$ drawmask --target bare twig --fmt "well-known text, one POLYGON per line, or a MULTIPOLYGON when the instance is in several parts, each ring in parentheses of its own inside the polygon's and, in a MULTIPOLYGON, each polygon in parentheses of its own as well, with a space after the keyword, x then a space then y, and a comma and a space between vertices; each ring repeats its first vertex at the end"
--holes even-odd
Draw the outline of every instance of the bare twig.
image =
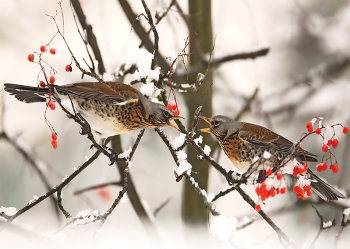
POLYGON ((154 210, 153 215, 156 216, 159 212, 160 211, 171 201, 171 198, 167 198, 164 202, 160 203, 162 204, 154 210))
MULTIPOLYGON (((86 17, 81 7, 79 0, 72 0, 70 1, 78 17, 78 19, 82 27, 86 32, 87 36, 87 40, 89 44, 91 47, 96 59, 98 62, 98 66, 99 74, 101 74, 102 75, 105 71, 105 69, 102 58, 97 42, 97 40, 93 32, 92 26, 86 22, 86 17)), ((93 60, 91 64, 94 64, 93 60)))
POLYGON ((52 189, 39 197, 35 200, 29 203, 25 206, 17 211, 14 215, 5 217, 7 216, 2 215, 0 215, 6 219, 7 219, 7 221, 4 226, 0 228, 0 231, 4 229, 6 226, 6 224, 9 224, 15 219, 19 216, 38 204, 55 193, 59 190, 62 189, 77 176, 81 172, 95 160, 96 160, 101 153, 99 150, 95 152, 93 156, 88 159, 85 163, 80 166, 70 175, 62 181, 62 182, 52 189))
POLYGON ((59 208, 62 212, 66 218, 70 218, 71 216, 68 211, 65 210, 62 204, 62 189, 58 189, 57 193, 58 205, 59 208))
POLYGON ((332 248, 336 249, 338 247, 338 243, 343 232, 344 228, 350 225, 350 220, 349 213, 344 213, 347 211, 344 211, 342 216, 342 220, 341 225, 339 229, 338 234, 336 235, 334 243, 334 247, 332 248))
POLYGON ((112 186, 122 186, 122 182, 120 181, 111 181, 113 182, 108 182, 100 184, 93 185, 79 190, 72 193, 75 195, 79 195, 85 192, 92 190, 98 189, 103 187, 112 186))
POLYGON ((318 211, 315 206, 312 206, 315 210, 317 214, 320 219, 320 227, 318 232, 311 244, 310 244, 309 248, 313 248, 314 245, 320 235, 322 231, 327 230, 330 228, 335 226, 336 225, 335 220, 335 219, 330 223, 332 224, 326 225, 323 219, 323 217, 318 211))
POLYGON ((148 18, 147 19, 148 22, 154 35, 154 46, 153 57, 151 67, 152 70, 154 70, 156 65, 158 55, 159 37, 158 33, 153 22, 153 19, 150 11, 145 1, 143 0, 141 0, 141 1, 146 12, 148 18))
MULTIPOLYGON (((41 169, 41 168, 38 164, 38 160, 34 158, 30 152, 25 150, 16 139, 13 139, 9 137, 5 131, 4 131, 0 133, 0 139, 4 139, 8 141, 23 157, 32 167, 36 172, 43 183, 46 190, 48 191, 52 188, 47 179, 44 173, 41 169)), ((57 206, 57 200, 54 196, 50 196, 50 198, 52 202, 55 209, 55 214, 56 212, 57 217, 59 217, 59 212, 57 206)))

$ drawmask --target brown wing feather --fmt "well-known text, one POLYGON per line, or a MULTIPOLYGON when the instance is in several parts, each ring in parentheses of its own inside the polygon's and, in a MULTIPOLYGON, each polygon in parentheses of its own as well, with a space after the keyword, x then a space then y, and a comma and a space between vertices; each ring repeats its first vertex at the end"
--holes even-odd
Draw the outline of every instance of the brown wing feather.
MULTIPOLYGON (((277 151, 282 153, 289 154, 293 144, 291 141, 279 135, 264 127, 248 123, 244 123, 240 129, 239 136, 243 139, 255 145, 260 146, 277 151)), ((313 154, 301 148, 297 148, 296 154, 300 159, 302 161, 317 161, 316 155, 313 154)))
POLYGON ((119 103, 130 100, 138 99, 142 96, 143 97, 141 93, 134 88, 128 85, 122 83, 110 82, 86 82, 82 83, 77 83, 65 85, 57 87, 58 92, 66 93, 79 96, 88 99, 93 99, 99 101, 110 101, 119 103))
POLYGON ((88 99, 93 99, 97 101, 110 101, 114 103, 119 103, 138 100, 143 107, 143 108, 147 117, 152 113, 150 101, 140 92, 136 89, 129 85, 117 82, 85 82, 81 83, 75 83, 56 87, 57 91, 63 93, 75 95, 88 99))

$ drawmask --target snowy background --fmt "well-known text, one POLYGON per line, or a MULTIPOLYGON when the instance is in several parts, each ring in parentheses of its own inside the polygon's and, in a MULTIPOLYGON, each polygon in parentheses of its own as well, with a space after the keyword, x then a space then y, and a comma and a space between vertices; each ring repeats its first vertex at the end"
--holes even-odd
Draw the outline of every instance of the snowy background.
MULTIPOLYGON (((348 65, 350 58, 350 1, 299 1, 257 0, 227 1, 212 0, 213 32, 215 39, 214 57, 269 46, 271 50, 267 56, 254 60, 242 60, 226 63, 214 72, 214 113, 235 117, 258 86, 259 92, 250 112, 244 115, 241 120, 266 126, 291 140, 298 140, 301 133, 305 131, 305 123, 315 116, 324 116, 326 124, 341 123, 350 127, 350 90, 348 65)), ((154 218, 159 231, 169 248, 182 248, 211 246, 215 248, 281 248, 277 235, 235 192, 219 200, 215 206, 222 216, 210 219, 211 239, 207 245, 203 231, 188 231, 183 225, 180 212, 182 184, 175 181, 173 170, 176 166, 163 143, 153 130, 147 130, 134 158, 131 173, 144 205, 152 212, 167 199, 172 199, 154 218), (248 217, 254 216, 258 217, 254 224, 238 231, 234 229, 248 217)), ((49 235, 61 227, 53 213, 51 203, 46 200, 15 220, 11 226, 0 233, 1 244, 8 248, 117 248, 152 248, 152 244, 129 202, 118 205, 103 227, 103 231, 98 230, 98 223, 66 229, 54 236, 49 235)), ((48 112, 48 117, 59 135, 59 147, 54 151, 50 144, 50 132, 43 119, 44 104, 23 104, 7 94, 1 94, 5 107, 1 115, 3 120, 2 127, 11 137, 19 139, 22 145, 49 165, 44 171, 50 176, 49 181, 53 187, 91 155, 89 140, 79 134, 80 128, 59 110, 48 112)), ((56 31, 53 21, 46 14, 53 15, 59 8, 56 1, 33 0, 1 0, 0 19, 0 49, 1 53, 0 84, 8 82, 35 86, 39 69, 37 65, 27 61, 27 55, 49 41, 56 31)), ((97 38, 108 74, 112 74, 130 55, 139 42, 117 1, 107 0, 82 0, 81 4, 97 38)), ((0 140, 0 206, 21 208, 35 196, 41 196, 45 191, 39 178, 22 156, 6 140, 0 140)), ((118 172, 108 165, 108 159, 101 157, 63 190, 63 204, 74 216, 85 209, 102 211, 109 208, 120 187, 107 187, 113 199, 102 198, 98 191, 91 191, 76 198, 71 192, 91 185, 119 179, 118 172)), ((310 204, 289 208, 294 203, 293 194, 287 194, 267 201, 263 208, 283 231, 301 246, 310 244, 319 229, 319 219, 310 204)), ((165 56, 181 51, 188 35, 182 20, 176 11, 170 11, 167 17, 157 26, 160 38, 160 50, 165 56)), ((70 63, 70 56, 61 39, 57 37, 51 44, 58 49, 56 55, 47 55, 46 59, 58 70, 57 85, 81 81, 81 75, 75 67, 72 73, 64 72, 64 66, 70 63)), ((340 174, 327 173, 323 175, 329 182, 349 191, 350 160, 349 153, 349 140, 339 132, 340 147, 335 152, 341 169, 340 174)), ((78 58, 86 57, 84 47, 77 33, 68 2, 64 0, 65 26, 65 35, 72 50, 78 58)), ((317 207, 326 221, 336 218, 338 223, 344 208, 340 205, 318 204, 317 207)), ((331 248, 339 226, 321 234, 314 248, 331 248)), ((208 193, 216 193, 227 188, 226 181, 212 169, 208 193)), ((322 140, 307 140, 302 146, 308 150, 321 156, 322 140)), ((158 7, 167 7, 170 1, 162 0, 147 1, 152 14, 158 7)), ((135 139, 137 131, 122 135, 124 149, 128 149, 135 139)), ((345 229, 338 248, 347 248, 349 241, 349 229, 345 229)), ((218 162, 229 170, 232 165, 222 152, 218 162)), ((135 13, 144 13, 142 3, 131 1, 135 13)), ((185 105, 178 93, 181 116, 187 117, 185 105)), ((165 132, 174 139, 179 135, 177 131, 165 127, 165 132)), ((179 2, 187 14, 186 0, 179 2)), ((350 205, 346 200, 341 205, 350 205)), ((247 191, 254 192, 248 186, 247 191)), ((85 81, 93 80, 86 77, 85 81)))

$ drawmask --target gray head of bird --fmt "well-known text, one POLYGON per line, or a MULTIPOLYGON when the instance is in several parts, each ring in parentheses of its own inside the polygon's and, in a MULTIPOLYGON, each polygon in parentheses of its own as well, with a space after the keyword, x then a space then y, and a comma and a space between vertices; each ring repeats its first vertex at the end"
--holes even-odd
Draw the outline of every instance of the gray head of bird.
POLYGON ((240 123, 228 117, 222 115, 218 115, 210 118, 208 118, 203 116, 199 117, 202 119, 210 125, 210 127, 201 129, 198 131, 210 133, 215 136, 217 139, 224 140, 234 133, 237 132, 241 125, 240 123))
POLYGON ((150 103, 150 109, 149 122, 156 127, 170 126, 178 130, 180 129, 174 124, 170 122, 171 120, 182 119, 184 118, 180 116, 177 116, 165 106, 157 103, 151 102, 150 103))

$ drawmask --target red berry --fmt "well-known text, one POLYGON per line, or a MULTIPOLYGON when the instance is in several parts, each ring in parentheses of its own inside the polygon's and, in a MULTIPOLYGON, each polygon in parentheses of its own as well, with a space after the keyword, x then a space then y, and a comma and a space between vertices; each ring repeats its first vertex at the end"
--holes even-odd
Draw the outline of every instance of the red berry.
POLYGON ((337 148, 338 144, 339 144, 339 140, 335 138, 335 139, 332 140, 332 146, 333 148, 337 148))
POLYGON ((306 123, 306 128, 308 129, 312 127, 313 126, 312 121, 311 123, 310 121, 306 123))
POLYGON ((319 128, 317 128, 315 132, 317 133, 315 134, 320 134, 321 133, 321 129, 319 128))
POLYGON ((312 194, 313 193, 309 190, 306 191, 307 195, 307 196, 311 196, 312 194))
POLYGON ((66 64, 65 69, 67 72, 72 72, 72 68, 71 65, 67 65, 66 64))
POLYGON ((312 132, 313 130, 313 126, 312 121, 311 123, 310 121, 306 123, 306 127, 308 131, 308 132, 312 132))
POLYGON ((327 163, 323 163, 322 169, 324 170, 322 171, 327 170, 328 166, 327 163))
POLYGON ((281 195, 282 194, 285 194, 286 192, 286 187, 282 187, 280 190, 281 195))
POLYGON ((280 172, 278 172, 276 178, 277 176, 277 180, 281 180, 282 178, 282 173, 280 172))
POLYGON ((260 205, 256 205, 255 208, 256 211, 259 212, 261 211, 261 206, 260 205))
POLYGON ((301 193, 302 191, 302 189, 297 185, 293 187, 293 191, 296 193, 301 193))
POLYGON ((177 105, 175 101, 173 100, 168 100, 167 104, 167 108, 170 110, 175 110, 177 107, 177 105))
POLYGON ((329 150, 329 146, 325 144, 322 146, 322 151, 325 152, 327 152, 329 150))
POLYGON ((55 48, 51 48, 50 51, 51 54, 56 54, 56 49, 55 48))
POLYGON ((269 176, 273 173, 271 169, 272 168, 268 168, 266 171, 266 175, 269 176))
POLYGON ((332 139, 331 139, 327 141, 327 145, 330 146, 332 145, 333 141, 332 139))
POLYGON ((56 133, 52 133, 51 137, 52 139, 53 140, 57 140, 57 134, 56 133))
POLYGON ((180 113, 179 109, 175 109, 177 110, 174 110, 174 115, 178 116, 180 113))
POLYGON ((56 140, 52 140, 51 143, 53 148, 56 149, 58 146, 58 144, 56 140))
POLYGON ((339 166, 335 164, 334 164, 331 170, 334 172, 332 173, 338 173, 339 171, 339 166))
POLYGON ((348 134, 349 130, 348 127, 343 127, 343 132, 344 134, 348 134))
POLYGON ((34 54, 28 54, 28 60, 31 62, 35 61, 34 60, 34 54))
POLYGON ((41 46, 40 49, 41 52, 43 52, 47 51, 47 47, 45 46, 41 46))
POLYGON ((46 87, 46 85, 44 81, 39 81, 39 87, 44 88, 46 87))
POLYGON ((48 106, 49 106, 51 110, 55 110, 56 106, 54 102, 50 99, 48 102, 48 106))
POLYGON ((260 188, 258 187, 256 187, 255 190, 258 196, 261 194, 260 188))
POLYGON ((50 84, 54 84, 55 80, 55 78, 53 74, 51 77, 50 75, 50 80, 49 78, 50 84))

